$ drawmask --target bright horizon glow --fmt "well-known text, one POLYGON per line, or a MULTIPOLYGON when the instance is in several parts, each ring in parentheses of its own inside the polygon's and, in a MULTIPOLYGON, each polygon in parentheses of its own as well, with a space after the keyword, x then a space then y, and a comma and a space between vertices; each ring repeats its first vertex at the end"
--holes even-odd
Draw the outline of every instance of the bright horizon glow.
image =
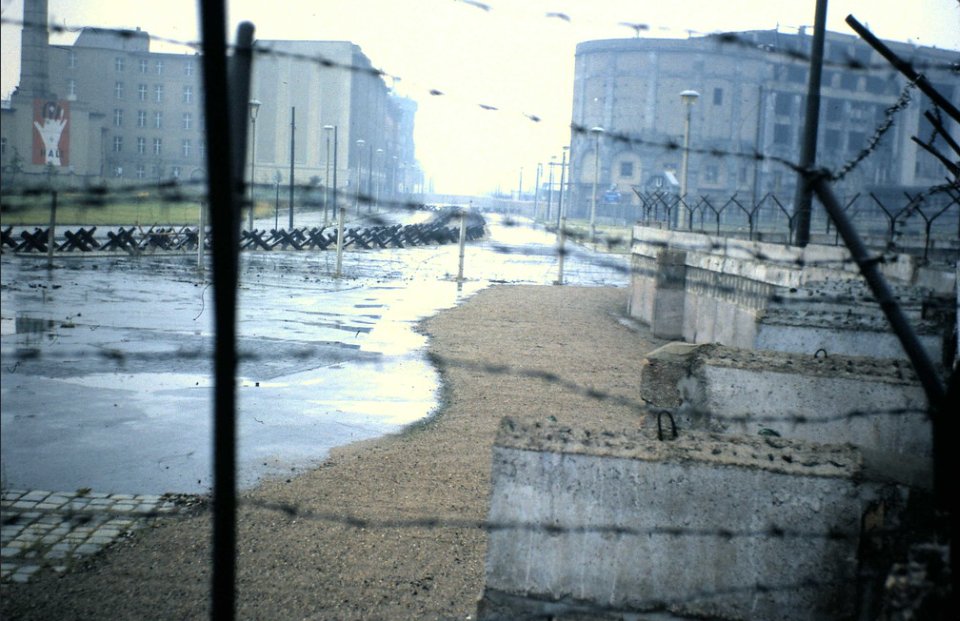
MULTIPOLYGON (((786 33, 813 22, 815 0, 734 0, 724 3, 684 0, 654 5, 625 0, 595 0, 587 4, 570 0, 487 0, 488 11, 458 0, 289 0, 280 7, 255 0, 228 1, 231 37, 241 19, 254 22, 258 39, 345 40, 358 44, 376 67, 402 79, 386 84, 418 103, 415 128, 416 154, 428 180, 442 193, 482 194, 501 188, 505 193, 517 188, 521 168, 525 168, 524 188, 532 188, 536 164, 547 162, 569 142, 575 45, 584 40, 633 37, 637 32, 630 24, 647 24, 643 38, 675 38, 716 32, 779 28, 786 33)), ((853 34, 842 20, 851 13, 881 38, 960 51, 960 5, 954 0, 921 0, 905 8, 902 0, 832 0, 828 7, 828 30, 853 34)), ((116 0, 49 0, 50 21, 57 24, 133 29, 139 26, 154 37, 193 42, 198 38, 196 1, 168 0, 156 14, 144 10, 145 3, 116 0)), ((6 99, 19 81, 19 27, 4 24, 2 35, 2 95, 6 99)), ((22 20, 22 0, 6 0, 2 3, 4 19, 22 20)), ((174 47, 152 40, 151 51, 178 51, 174 47)), ((76 34, 51 36, 53 43, 72 43, 76 34)))

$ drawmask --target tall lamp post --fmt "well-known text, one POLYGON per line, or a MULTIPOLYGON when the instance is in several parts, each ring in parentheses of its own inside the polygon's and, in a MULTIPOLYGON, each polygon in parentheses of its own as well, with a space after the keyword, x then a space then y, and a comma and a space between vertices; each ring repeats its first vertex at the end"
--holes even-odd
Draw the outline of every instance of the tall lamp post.
POLYGON ((384 150, 378 147, 376 150, 377 171, 377 175, 374 196, 374 204, 375 210, 379 212, 379 204, 383 173, 383 158, 384 150))
POLYGON ((554 167, 556 164, 556 155, 550 155, 551 160, 548 165, 549 166, 548 185, 548 199, 545 214, 545 222, 548 223, 551 221, 551 214, 554 180, 554 167))
POLYGON ((357 151, 357 169, 356 178, 355 201, 355 209, 357 214, 359 215, 360 211, 359 203, 360 199, 361 171, 362 157, 362 149, 366 142, 363 138, 356 141, 357 151))
POLYGON ((564 146, 562 150, 562 154, 561 171, 559 192, 558 196, 557 217, 557 227, 559 232, 561 225, 563 211, 563 200, 564 186, 566 182, 565 171, 567 164, 567 154, 569 150, 569 146, 564 146))
POLYGON ((540 177, 542 173, 543 163, 537 163, 535 182, 534 203, 534 220, 536 221, 539 216, 539 195, 540 177))
POLYGON ((253 231, 254 223, 255 200, 254 195, 255 175, 256 127, 256 121, 261 102, 255 99, 248 102, 250 119, 252 126, 251 153, 250 163, 249 196, 250 207, 249 218, 249 230, 253 231))
POLYGON ((595 151, 594 174, 591 205, 590 220, 590 229, 591 241, 595 241, 596 237, 596 215, 597 193, 600 169, 599 165, 600 159, 600 137, 605 131, 603 127, 595 126, 590 131, 595 135, 595 151))
POLYGON ((338 202, 337 189, 337 173, 338 151, 338 130, 337 126, 331 125, 326 125, 322 128, 326 131, 333 131, 333 151, 332 174, 332 186, 329 190, 332 201, 328 201, 332 206, 331 214, 335 214, 336 206, 338 202))
POLYGON ((687 219, 686 215, 687 209, 684 201, 687 193, 687 183, 689 150, 690 128, 691 123, 692 107, 699 97, 699 93, 694 90, 686 90, 680 93, 681 101, 685 105, 686 111, 684 126, 684 140, 681 169, 680 201, 678 207, 678 227, 683 227, 687 219))

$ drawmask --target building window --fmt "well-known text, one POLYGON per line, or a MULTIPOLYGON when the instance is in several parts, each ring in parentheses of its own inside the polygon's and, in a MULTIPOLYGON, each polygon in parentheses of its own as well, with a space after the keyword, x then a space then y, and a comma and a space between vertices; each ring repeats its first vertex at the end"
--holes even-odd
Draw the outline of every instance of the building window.
POLYGON ((140 59, 139 62, 139 73, 144 74, 148 73, 148 61, 145 59, 140 59))
POLYGON ((124 177, 123 176, 123 167, 121 166, 116 166, 114 169, 114 176, 120 178, 124 177))
POLYGON ((154 99, 156 103, 162 103, 163 99, 163 84, 157 84, 154 88, 154 99))
POLYGON ((719 167, 715 164, 710 164, 705 167, 704 172, 704 179, 705 183, 714 185, 718 183, 719 177, 719 167))
POLYGON ((775 113, 778 115, 791 115, 793 110, 793 97, 790 93, 778 92, 775 98, 775 113))
POLYGON ((122 152, 122 136, 113 136, 113 152, 118 153, 122 152))
POLYGON ((718 106, 723 104, 723 88, 714 88, 713 93, 713 105, 718 106))
POLYGON ((162 138, 153 138, 153 155, 160 155, 162 152, 162 138))
POLYGON ((191 142, 188 138, 182 141, 182 156, 186 158, 190 157, 191 151, 191 142))
POLYGON ((179 179, 181 176, 181 167, 179 166, 173 166, 171 170, 172 177, 175 179, 179 179))
POLYGON ((146 153, 146 139, 143 137, 137 137, 137 153, 142 155, 146 153))
POLYGON ((774 143, 780 145, 787 145, 791 144, 791 126, 784 124, 776 124, 774 127, 774 143))
POLYGON ((206 156, 205 140, 202 139, 198 141, 198 154, 201 159, 205 158, 206 156))
POLYGON ((184 66, 185 76, 194 76, 195 66, 193 60, 187 62, 184 66))
POLYGON ((632 178, 634 174, 634 163, 629 161, 624 161, 619 164, 621 178, 632 178))
POLYGON ((114 109, 113 114, 113 123, 114 127, 122 127, 123 123, 123 109, 114 109))
POLYGON ((865 145, 866 139, 866 135, 864 132, 856 131, 852 131, 848 133, 848 150, 851 152, 861 150, 865 145))
POLYGON ((835 129, 827 129, 824 134, 824 147, 829 150, 838 150, 840 147, 840 131, 835 129))
POLYGON ((138 84, 138 101, 147 101, 147 84, 138 84))
POLYGON ((68 79, 67 91, 68 97, 76 98, 77 94, 76 84, 76 80, 72 79, 68 79))
POLYGON ((116 73, 117 72, 123 72, 125 64, 123 57, 116 57, 114 63, 116 73))
POLYGON ((843 100, 832 98, 828 98, 826 101, 826 121, 841 121, 843 114, 844 104, 843 100))
POLYGON ((162 75, 163 73, 163 61, 161 60, 157 60, 155 65, 156 69, 156 74, 158 75, 162 75))
POLYGON ((163 115, 162 111, 154 111, 154 129, 162 129, 163 125, 163 115))
POLYGON ((188 85, 183 87, 183 94, 182 99, 183 103, 187 104, 191 104, 193 100, 193 87, 188 85))
POLYGON ((188 112, 183 114, 182 121, 182 129, 187 130, 191 130, 193 123, 192 114, 188 112))
POLYGON ((146 127, 146 123, 147 115, 146 111, 142 110, 138 110, 137 115, 137 127, 142 128, 146 127))
POLYGON ((855 73, 849 71, 843 73, 841 77, 841 88, 848 90, 854 91, 858 90, 859 78, 855 73))
POLYGON ((123 82, 116 82, 114 90, 115 94, 115 99, 119 100, 123 98, 123 94, 124 88, 123 82))
POLYGON ((145 172, 145 166, 142 164, 138 164, 137 167, 136 171, 136 175, 137 179, 144 179, 146 175, 145 172))
POLYGON ((71 50, 68 54, 68 68, 77 68, 77 55, 75 51, 71 50))

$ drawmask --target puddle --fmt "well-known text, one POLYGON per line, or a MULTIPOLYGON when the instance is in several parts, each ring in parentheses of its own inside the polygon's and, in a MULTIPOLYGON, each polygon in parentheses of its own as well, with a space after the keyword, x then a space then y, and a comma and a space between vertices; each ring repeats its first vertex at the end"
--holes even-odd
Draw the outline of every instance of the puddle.
MULTIPOLYGON (((90 487, 105 491, 152 493, 205 491, 210 485, 212 417, 213 290, 196 272, 193 257, 98 258, 64 262, 65 269, 52 271, 43 292, 28 286, 41 271, 34 262, 4 255, 2 261, 2 406, 0 412, 5 482, 12 487, 58 489, 90 487)), ((240 486, 249 486, 279 467, 299 467, 321 461, 334 446, 391 432, 431 414, 437 404, 439 377, 425 357, 426 337, 414 330, 418 321, 461 302, 494 282, 551 284, 556 277, 555 237, 525 226, 506 226, 491 218, 491 239, 467 246, 464 282, 457 283, 458 245, 346 252, 343 279, 331 278, 333 253, 260 252, 243 254, 238 309, 238 348, 242 355, 237 382, 240 486)), ((564 265, 568 282, 575 284, 626 284, 626 274, 573 251, 564 265)))

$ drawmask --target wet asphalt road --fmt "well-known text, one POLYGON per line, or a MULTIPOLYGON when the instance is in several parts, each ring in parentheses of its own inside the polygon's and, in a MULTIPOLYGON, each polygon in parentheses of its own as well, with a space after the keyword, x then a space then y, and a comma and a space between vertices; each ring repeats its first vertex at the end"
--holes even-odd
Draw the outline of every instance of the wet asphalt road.
MULTIPOLYGON (((0 443, 0 470, 5 488, 71 490, 88 487, 100 492, 124 493, 205 492, 211 487, 213 289, 196 268, 196 256, 57 258, 51 271, 43 258, 3 255, 0 273, 0 443)), ((457 285, 458 245, 346 252, 343 279, 333 280, 334 252, 264 252, 243 254, 239 301, 238 446, 239 486, 248 487, 264 476, 284 476, 322 460, 332 447, 391 432, 430 414, 437 407, 438 376, 424 356, 425 338, 413 329, 419 320, 455 304, 494 282, 550 284, 557 278, 555 236, 529 226, 505 224, 500 217, 488 215, 488 240, 467 244, 464 283, 457 285)), ((565 282, 584 285, 626 284, 625 259, 597 256, 577 246, 566 259, 565 282)))

